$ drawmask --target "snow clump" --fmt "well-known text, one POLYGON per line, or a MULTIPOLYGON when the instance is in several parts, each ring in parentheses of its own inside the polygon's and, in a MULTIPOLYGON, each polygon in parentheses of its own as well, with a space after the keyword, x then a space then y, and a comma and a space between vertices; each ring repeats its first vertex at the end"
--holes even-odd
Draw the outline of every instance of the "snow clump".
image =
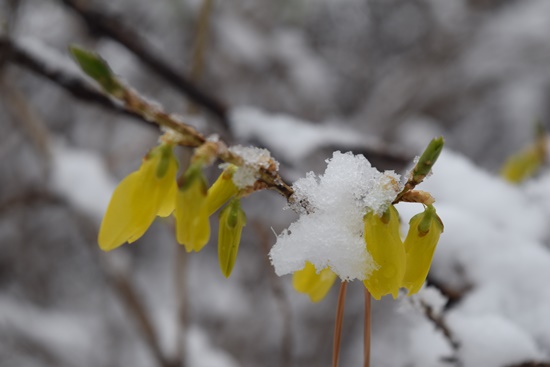
MULTIPOLYGON (((267 170, 270 169, 278 170, 279 164, 277 161, 272 158, 270 152, 265 149, 253 147, 246 147, 239 145, 228 148, 230 152, 239 156, 243 159, 244 164, 237 169, 233 176, 233 182, 239 189, 243 189, 254 185, 254 184, 259 178, 259 172, 262 168, 267 170)), ((228 165, 224 164, 220 166, 222 168, 228 165)))
POLYGON ((362 155, 354 155, 337 151, 329 161, 324 175, 318 176, 311 172, 294 183, 293 208, 300 213, 300 218, 278 236, 277 242, 270 252, 270 257, 276 272, 279 276, 301 270, 307 261, 311 262, 318 271, 329 266, 342 280, 366 279, 378 266, 367 251, 363 237, 363 216, 371 210, 379 214, 383 213, 401 190, 400 176, 392 171, 380 172, 362 155))

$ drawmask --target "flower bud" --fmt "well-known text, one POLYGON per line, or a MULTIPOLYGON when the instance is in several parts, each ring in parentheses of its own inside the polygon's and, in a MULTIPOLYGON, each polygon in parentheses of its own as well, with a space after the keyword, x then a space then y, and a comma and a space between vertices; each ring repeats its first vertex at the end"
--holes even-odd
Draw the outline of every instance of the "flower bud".
POLYGON ((194 251, 199 252, 208 241, 210 236, 210 227, 207 210, 205 205, 207 196, 207 184, 203 174, 201 165, 197 164, 189 167, 180 180, 180 186, 177 194, 176 205, 176 238, 178 243, 183 244, 188 252, 194 251))
POLYGON ((244 212, 241 208, 239 199, 233 199, 227 206, 223 208, 220 214, 219 219, 218 248, 219 265, 223 274, 227 279, 229 277, 235 264, 239 246, 243 227, 246 225, 246 216, 244 212))
POLYGON ((233 165, 229 165, 220 175, 214 183, 208 190, 206 205, 208 214, 211 215, 215 212, 226 202, 233 196, 237 194, 238 190, 232 179, 237 167, 233 165))
POLYGON ((435 249, 443 229, 443 225, 433 206, 429 205, 424 212, 416 215, 410 220, 408 233, 404 243, 406 254, 406 269, 402 285, 409 290, 409 295, 417 293, 421 288, 425 281, 429 271, 435 249))
POLYGON ((293 275, 293 286, 296 291, 307 294, 312 302, 316 303, 324 298, 332 286, 337 277, 337 275, 328 267, 318 272, 316 270, 313 264, 307 261, 305 266, 302 270, 296 271, 293 275))
POLYGON ((422 182, 424 178, 428 175, 431 169, 437 160, 443 148, 444 144, 444 139, 441 137, 435 138, 430 142, 413 169, 411 175, 411 179, 416 185, 422 182))
POLYGON ((378 266, 378 268, 372 272, 368 278, 364 280, 364 284, 374 298, 378 300, 383 296, 390 293, 396 298, 403 279, 405 268, 405 250, 399 234, 399 216, 397 211, 393 205, 381 216, 379 216, 373 212, 367 213, 364 218, 364 237, 368 251, 378 266))

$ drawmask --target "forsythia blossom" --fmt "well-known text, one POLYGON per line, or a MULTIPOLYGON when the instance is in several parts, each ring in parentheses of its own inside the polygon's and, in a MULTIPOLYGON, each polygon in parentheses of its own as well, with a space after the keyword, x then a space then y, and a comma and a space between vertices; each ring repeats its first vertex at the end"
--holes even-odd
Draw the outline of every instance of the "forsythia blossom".
POLYGON ((202 167, 199 163, 190 166, 183 176, 177 195, 175 217, 176 215, 176 236, 177 242, 185 246, 187 252, 195 251, 198 252, 206 245, 210 237, 210 230, 209 215, 206 204, 207 192, 207 184, 202 171, 202 167))
POLYGON ((424 284, 439 237, 443 230, 443 226, 432 205, 434 200, 428 193, 412 190, 427 176, 440 153, 443 145, 443 138, 432 141, 411 172, 406 185, 398 185, 399 177, 392 172, 379 172, 362 156, 336 152, 329 161, 324 175, 317 177, 311 173, 293 185, 295 209, 300 213, 300 218, 281 234, 270 253, 270 257, 278 275, 293 273, 293 285, 297 291, 308 294, 314 303, 324 297, 337 276, 344 281, 360 279, 376 300, 390 293, 395 299, 402 287, 408 288, 410 295, 416 293, 424 284), (426 210, 411 220, 408 234, 404 243, 400 234, 399 214, 392 203, 400 201, 412 201, 424 203, 426 210))
POLYGON ((306 266, 301 270, 297 271, 293 274, 293 286, 297 292, 308 294, 312 302, 318 302, 324 298, 337 278, 336 274, 328 268, 323 269, 318 272, 313 264, 309 262, 306 262, 306 266))
POLYGON ((174 210, 177 187, 176 182, 176 175, 178 168, 178 164, 173 154, 173 146, 169 144, 161 144, 149 152, 144 158, 140 168, 123 179, 115 190, 101 224, 98 240, 101 249, 107 251, 115 249, 126 242, 131 243, 140 238, 146 231, 152 223, 157 215, 163 217, 169 216, 174 210))
POLYGON ((379 267, 374 271, 364 280, 364 284, 375 299, 380 299, 382 295, 391 294, 396 298, 405 273, 405 249, 401 240, 399 232, 399 216, 397 210, 392 205, 380 216, 370 211, 364 218, 364 237, 367 249, 379 267))

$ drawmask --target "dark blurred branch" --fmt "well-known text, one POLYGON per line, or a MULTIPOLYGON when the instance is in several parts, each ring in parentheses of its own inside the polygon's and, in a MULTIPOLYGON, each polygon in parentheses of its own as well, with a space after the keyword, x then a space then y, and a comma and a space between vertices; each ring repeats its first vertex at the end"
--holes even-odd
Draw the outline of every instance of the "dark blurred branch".
POLYGON ((154 52, 152 47, 145 42, 136 31, 125 25, 123 25, 120 18, 91 7, 87 1, 71 0, 61 0, 66 6, 72 9, 82 17, 91 32, 111 39, 123 45, 166 81, 187 96, 194 102, 214 114, 222 122, 225 127, 228 127, 227 107, 216 98, 208 94, 195 85, 189 78, 177 72, 154 52))
POLYGON ((43 121, 28 102, 24 95, 15 84, 10 81, 8 75, 0 75, 0 94, 3 104, 8 112, 19 122, 19 126, 21 126, 30 140, 40 153, 44 155, 49 161, 51 154, 49 144, 49 132, 43 121))
POLYGON ((143 336, 155 357, 160 367, 178 367, 179 365, 165 356, 161 348, 158 336, 157 337, 153 323, 143 301, 135 287, 125 275, 112 270, 112 266, 104 265, 103 270, 118 295, 124 303, 127 309, 133 317, 143 336))
POLYGON ((432 322, 436 329, 440 331, 443 335, 449 344, 452 350, 452 355, 448 357, 443 358, 443 361, 447 363, 452 363, 461 366, 461 364, 458 358, 458 351, 460 347, 460 343, 458 341, 454 336, 452 332, 446 323, 442 315, 436 314, 431 306, 422 301, 421 300, 420 305, 427 319, 432 322))
POLYGON ((31 71, 40 76, 48 79, 67 91, 77 99, 93 104, 97 105, 113 112, 129 116, 153 126, 155 126, 137 114, 124 108, 113 101, 102 93, 93 88, 84 80, 64 70, 58 65, 52 65, 44 60, 39 59, 37 56, 30 53, 18 45, 13 41, 0 36, 0 60, 4 58, 8 62, 31 71))

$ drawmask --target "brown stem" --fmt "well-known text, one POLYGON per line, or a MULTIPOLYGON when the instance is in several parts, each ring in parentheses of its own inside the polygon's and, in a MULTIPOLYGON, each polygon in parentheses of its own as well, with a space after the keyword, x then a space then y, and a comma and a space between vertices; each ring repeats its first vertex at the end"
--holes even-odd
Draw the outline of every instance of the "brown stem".
POLYGON ((152 125, 152 123, 144 118, 139 114, 128 110, 117 104, 104 94, 89 86, 87 82, 83 79, 65 71, 59 65, 55 65, 46 61, 24 49, 15 42, 5 37, 0 36, 0 59, 4 59, 9 62, 32 72, 51 81, 66 90, 74 97, 78 99, 104 108, 117 113, 132 117, 142 122, 152 125))
MULTIPOLYGON (((157 361, 159 367, 175 367, 175 363, 166 357, 163 352, 150 315, 138 291, 126 276, 118 272, 112 270, 109 266, 104 264, 107 277, 117 294, 124 303, 127 311, 131 314, 151 351, 157 361)), ((108 260, 104 256, 103 260, 108 260)))
POLYGON ((370 367, 370 362, 371 340, 371 296, 366 286, 364 290, 365 301, 365 305, 364 328, 364 367, 370 367))
POLYGON ((146 43, 144 39, 139 35, 137 31, 121 23, 119 17, 112 15, 98 9, 92 8, 88 2, 79 0, 61 0, 66 6, 72 9, 81 16, 90 30, 94 33, 111 39, 119 43, 124 46, 166 81, 186 95, 197 104, 202 106, 216 116, 226 126, 228 126, 227 107, 214 97, 206 93, 195 85, 188 77, 182 75, 158 56, 158 52, 153 51, 154 47, 146 43))
POLYGON ((345 302, 345 298, 347 286, 347 281, 342 281, 339 292, 338 299, 336 314, 335 326, 333 344, 333 354, 332 367, 338 367, 338 363, 339 359, 343 319, 345 302))
MULTIPOLYGON (((190 77, 196 84, 202 75, 204 68, 204 59, 205 51, 208 39, 210 18, 213 6, 213 0, 203 0, 200 8, 199 17, 197 21, 192 54, 192 61, 190 73, 190 77)), ((188 107, 188 111, 190 114, 194 114, 198 112, 199 107, 197 104, 191 103, 188 107)))

